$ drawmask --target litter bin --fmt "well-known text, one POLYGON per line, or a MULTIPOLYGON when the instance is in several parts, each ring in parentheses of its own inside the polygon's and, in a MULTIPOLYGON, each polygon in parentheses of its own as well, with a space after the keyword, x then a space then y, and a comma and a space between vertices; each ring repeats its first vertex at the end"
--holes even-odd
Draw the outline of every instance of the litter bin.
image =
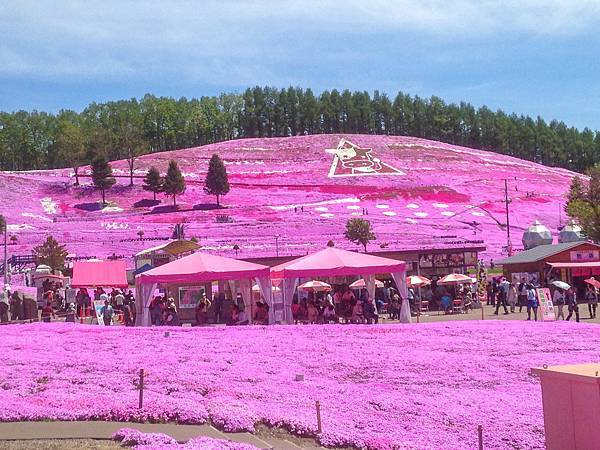
POLYGON ((546 446, 547 450, 600 450, 600 363, 594 363, 586 364, 547 366, 540 368, 533 368, 530 372, 540 376, 542 392, 546 446))

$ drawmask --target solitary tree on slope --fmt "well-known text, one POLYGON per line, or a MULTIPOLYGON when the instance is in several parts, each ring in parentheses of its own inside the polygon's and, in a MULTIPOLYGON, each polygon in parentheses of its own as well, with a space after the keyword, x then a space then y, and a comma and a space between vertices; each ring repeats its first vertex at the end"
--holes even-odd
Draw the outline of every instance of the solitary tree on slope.
POLYGON ((213 154, 209 163, 209 168, 206 177, 204 191, 208 194, 216 196, 217 203, 220 207, 220 196, 225 195, 231 190, 228 181, 228 176, 223 162, 217 154, 213 154))
POLYGON ((105 191, 111 187, 116 183, 116 179, 113 176, 112 169, 110 165, 104 157, 98 156, 93 161, 91 165, 93 183, 96 188, 101 190, 102 196, 102 201, 103 205, 106 205, 105 195, 105 191))
POLYGON ((167 195, 171 195, 173 198, 173 206, 176 207, 176 196, 181 194, 185 192, 186 188, 185 180, 180 170, 176 161, 170 160, 168 168, 167 173, 164 179, 163 192, 167 195))

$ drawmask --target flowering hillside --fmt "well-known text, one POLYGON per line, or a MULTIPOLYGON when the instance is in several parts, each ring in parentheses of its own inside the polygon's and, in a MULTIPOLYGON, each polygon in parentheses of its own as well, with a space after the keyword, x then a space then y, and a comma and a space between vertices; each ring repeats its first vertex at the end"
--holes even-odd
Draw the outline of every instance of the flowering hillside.
POLYGON ((364 215, 372 222, 378 240, 369 249, 451 246, 464 241, 484 241, 492 257, 500 256, 506 244, 504 198, 504 179, 508 180, 514 247, 520 247, 521 232, 537 218, 555 232, 572 173, 563 169, 552 168, 498 154, 409 137, 350 135, 319 135, 285 138, 235 140, 196 148, 147 155, 136 160, 136 174, 142 176, 152 164, 165 173, 169 159, 177 159, 188 182, 187 192, 178 199, 179 209, 174 212, 168 199, 161 195, 162 204, 154 204, 151 194, 141 189, 142 179, 136 179, 134 188, 129 188, 127 161, 112 163, 119 183, 106 194, 110 204, 104 208, 99 204, 100 194, 92 189, 89 177, 83 178, 83 186, 73 187, 73 172, 69 169, 20 173, 0 173, 0 184, 3 200, 0 212, 9 218, 9 234, 17 237, 17 242, 11 246, 11 254, 27 253, 50 232, 74 254, 85 256, 128 255, 159 243, 158 239, 170 237, 175 223, 185 223, 186 237, 198 237, 204 249, 232 256, 235 243, 240 247, 239 257, 274 254, 277 234, 280 253, 297 255, 323 247, 330 238, 340 246, 355 248, 343 240, 343 229, 348 218, 364 215), (203 193, 203 182, 212 153, 218 153, 225 161, 232 189, 223 199, 226 209, 214 209, 215 198, 203 193), (230 222, 216 222, 219 215, 229 216, 230 222), (145 241, 138 239, 141 230, 145 241))
POLYGON ((316 435, 315 400, 321 401, 323 432, 318 438, 324 445, 379 449, 476 448, 478 423, 484 425, 485 449, 544 449, 542 405, 539 381, 528 373, 534 366, 597 361, 598 352, 591 343, 598 341, 597 325, 563 322, 549 323, 505 321, 475 321, 416 325, 243 327, 209 328, 107 328, 70 324, 36 324, 4 327, 0 348, 3 360, 1 377, 2 401, 0 420, 75 420, 94 419, 202 423, 208 420, 226 430, 252 430, 257 422, 282 427, 299 434, 316 435), (138 394, 134 384, 141 367, 147 371, 143 410, 138 410, 138 394), (303 381, 295 381, 298 374, 303 375, 303 381))

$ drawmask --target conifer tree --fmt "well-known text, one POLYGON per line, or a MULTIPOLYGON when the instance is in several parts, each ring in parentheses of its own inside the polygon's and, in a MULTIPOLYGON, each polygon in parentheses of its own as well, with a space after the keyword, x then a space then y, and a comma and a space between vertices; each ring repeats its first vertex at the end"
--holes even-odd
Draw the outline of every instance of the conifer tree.
POLYGON ((367 245, 371 240, 375 240, 376 237, 371 228, 371 223, 367 220, 357 218, 349 219, 346 225, 346 229, 344 234, 347 239, 352 242, 363 245, 366 254, 367 249, 367 245))
POLYGON ((47 265, 53 269, 58 269, 63 267, 68 253, 65 247, 59 244, 52 236, 48 236, 47 240, 41 245, 34 248, 34 253, 36 257, 37 264, 42 264, 47 265))
POLYGON ((220 196, 225 195, 231 190, 228 181, 228 176, 223 162, 217 154, 213 154, 209 163, 209 168, 206 177, 204 191, 208 194, 216 196, 218 206, 220 206, 220 196))
POLYGON ((144 181, 143 189, 153 193, 153 198, 156 202, 156 194, 163 191, 163 185, 164 181, 159 172, 153 165, 147 172, 144 181))
POLYGON ((104 157, 98 156, 93 160, 91 165, 92 175, 92 179, 95 187, 101 190, 102 194, 102 201, 103 205, 106 205, 105 196, 105 191, 111 187, 116 183, 116 179, 113 176, 112 169, 110 165, 104 157))
POLYGON ((186 188, 185 180, 180 170, 176 161, 170 160, 168 168, 167 173, 164 179, 163 188, 163 192, 167 195, 171 195, 173 198, 173 206, 176 207, 176 196, 185 192, 186 188))

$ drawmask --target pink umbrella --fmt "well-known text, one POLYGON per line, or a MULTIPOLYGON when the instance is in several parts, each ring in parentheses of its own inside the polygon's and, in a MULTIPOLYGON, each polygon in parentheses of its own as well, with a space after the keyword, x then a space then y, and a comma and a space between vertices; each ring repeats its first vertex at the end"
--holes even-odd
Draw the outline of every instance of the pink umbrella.
POLYGON ((474 283, 474 279, 467 275, 454 273, 446 276, 439 280, 437 284, 442 285, 470 283, 474 283))
POLYGON ((426 286, 424 285, 429 285, 432 281, 427 278, 422 276, 418 276, 415 275, 407 277, 407 282, 408 286, 419 287, 426 286))
POLYGON ((322 291, 331 290, 331 285, 327 284, 327 283, 315 280, 313 281, 309 281, 299 286, 298 287, 299 290, 305 290, 322 291))
POLYGON ((584 280, 584 281, 589 284, 596 288, 599 288, 600 290, 600 281, 597 280, 593 277, 589 278, 584 280))
MULTIPOLYGON (((348 286, 352 289, 362 289, 366 288, 366 283, 364 279, 359 279, 348 286)), ((384 283, 379 280, 375 280, 375 287, 380 288, 384 287, 384 283)))

